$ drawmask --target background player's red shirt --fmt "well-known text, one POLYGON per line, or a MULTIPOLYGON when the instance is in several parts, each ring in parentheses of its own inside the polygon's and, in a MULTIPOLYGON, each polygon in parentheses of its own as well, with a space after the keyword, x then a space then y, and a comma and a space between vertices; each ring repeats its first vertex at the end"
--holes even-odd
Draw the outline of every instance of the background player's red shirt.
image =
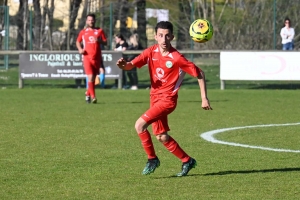
POLYGON ((168 56, 162 56, 160 52, 159 53, 159 48, 158 44, 157 44, 150 47, 145 50, 137 57, 131 61, 133 65, 140 68, 148 63, 148 67, 151 81, 151 89, 150 94, 164 94, 170 96, 176 96, 183 80, 185 73, 187 73, 194 77, 198 76, 201 70, 193 63, 189 61, 181 54, 177 50, 171 46, 168 56))
POLYGON ((99 28, 88 28, 81 30, 77 38, 77 41, 81 43, 82 41, 83 45, 83 49, 87 52, 84 55, 84 56, 94 60, 98 59, 102 59, 101 54, 101 47, 100 43, 95 40, 94 41, 94 37, 97 37, 97 39, 101 38, 104 41, 108 40, 107 39, 103 30, 99 28))

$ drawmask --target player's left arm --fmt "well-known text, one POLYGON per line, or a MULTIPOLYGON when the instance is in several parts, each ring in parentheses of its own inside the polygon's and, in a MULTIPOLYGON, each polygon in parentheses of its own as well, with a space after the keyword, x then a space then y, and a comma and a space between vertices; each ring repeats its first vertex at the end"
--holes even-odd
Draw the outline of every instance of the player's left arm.
POLYGON ((212 106, 211 108, 210 103, 207 96, 207 89, 205 75, 203 71, 201 69, 198 76, 197 75, 198 82, 200 89, 201 96, 202 102, 202 108, 206 110, 212 110, 212 106))
POLYGON ((98 37, 97 41, 101 44, 103 45, 107 45, 107 39, 105 34, 103 30, 101 30, 98 37))
POLYGON ((212 110, 210 103, 207 96, 207 89, 206 84, 205 73, 198 67, 192 62, 188 60, 183 56, 181 55, 177 61, 177 62, 182 70, 194 77, 197 77, 201 95, 202 103, 202 108, 206 110, 212 110))

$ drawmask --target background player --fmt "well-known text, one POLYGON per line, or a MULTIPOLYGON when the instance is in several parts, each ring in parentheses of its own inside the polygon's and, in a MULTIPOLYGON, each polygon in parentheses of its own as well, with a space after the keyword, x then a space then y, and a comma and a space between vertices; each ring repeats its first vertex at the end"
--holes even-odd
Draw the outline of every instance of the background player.
POLYGON ((150 108, 135 122, 135 128, 142 143, 144 149, 148 156, 148 161, 142 173, 146 175, 154 172, 157 167, 161 164, 155 152, 150 134, 147 128, 152 123, 152 130, 158 140, 173 154, 182 161, 182 171, 177 174, 177 176, 186 176, 190 170, 196 166, 196 160, 188 155, 168 133, 169 129, 168 122, 168 115, 175 110, 177 104, 178 92, 180 86, 186 73, 198 78, 198 80, 202 101, 202 108, 206 110, 212 110, 207 95, 206 85, 204 72, 193 63, 189 61, 174 48, 170 45, 174 37, 173 32, 173 24, 167 21, 160 21, 155 28, 155 36, 156 44, 148 48, 130 62, 126 62, 124 58, 119 59, 117 62, 118 67, 125 70, 130 70, 135 67, 140 68, 148 63, 148 66, 151 80, 150 101, 150 108))
POLYGON ((92 103, 97 103, 97 99, 95 93, 95 78, 99 73, 99 69, 102 63, 101 45, 107 45, 107 40, 105 34, 103 30, 95 27, 95 14, 88 14, 86 18, 86 29, 81 30, 77 38, 76 45, 78 49, 79 53, 83 55, 83 61, 84 69, 88 79, 86 95, 86 103, 90 103, 92 98, 92 103), (83 44, 83 49, 81 44, 81 43, 83 44))

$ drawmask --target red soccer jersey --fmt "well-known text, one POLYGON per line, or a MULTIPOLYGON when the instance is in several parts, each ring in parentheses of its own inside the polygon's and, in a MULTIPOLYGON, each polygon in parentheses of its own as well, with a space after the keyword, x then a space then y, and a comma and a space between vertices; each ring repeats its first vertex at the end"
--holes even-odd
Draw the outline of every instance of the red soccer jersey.
POLYGON ((148 63, 148 67, 151 81, 151 89, 150 94, 164 94, 170 96, 176 96, 183 80, 185 73, 187 73, 194 77, 198 76, 201 70, 193 63, 189 61, 181 54, 177 50, 171 46, 170 49, 169 54, 165 56, 161 55, 158 44, 157 44, 150 47, 145 50, 137 57, 131 61, 133 65, 140 68, 148 63))
POLYGON ((98 59, 102 59, 101 56, 101 47, 99 43, 94 38, 95 36, 98 40, 100 38, 103 40, 101 41, 106 41, 107 39, 103 30, 99 28, 87 28, 82 30, 81 30, 77 38, 77 41, 81 43, 82 42, 83 43, 83 47, 86 52, 84 55, 91 59, 95 60, 98 59))

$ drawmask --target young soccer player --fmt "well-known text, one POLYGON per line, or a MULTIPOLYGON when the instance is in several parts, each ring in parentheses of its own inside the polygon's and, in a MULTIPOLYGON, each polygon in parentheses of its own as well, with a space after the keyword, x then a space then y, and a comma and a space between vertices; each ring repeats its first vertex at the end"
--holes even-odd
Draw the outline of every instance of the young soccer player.
POLYGON ((150 134, 147 128, 151 123, 152 125, 153 132, 158 140, 173 154, 182 161, 182 170, 176 176, 186 176, 190 170, 197 165, 196 160, 188 155, 168 133, 169 129, 168 122, 168 115, 175 110, 177 104, 178 92, 185 74, 187 73, 196 78, 197 76, 202 100, 202 108, 206 110, 212 110, 207 95, 204 72, 193 63, 189 61, 174 48, 170 45, 174 37, 173 32, 173 24, 167 21, 160 21, 155 28, 155 38, 158 43, 148 48, 130 62, 126 62, 124 58, 119 59, 117 62, 118 67, 125 70, 130 70, 135 67, 140 68, 148 63, 148 66, 151 80, 150 101, 150 108, 135 122, 135 128, 141 141, 143 148, 148 156, 148 160, 142 174, 146 175, 154 172, 156 168, 160 166, 160 161, 156 155, 150 134))
POLYGON ((101 70, 102 61, 101 44, 106 46, 107 40, 104 32, 102 29, 95 27, 95 14, 88 14, 86 18, 86 29, 81 30, 77 38, 76 45, 78 49, 79 53, 83 55, 83 61, 84 69, 88 79, 86 95, 86 103, 97 103, 97 99, 95 93, 95 79, 97 75, 101 72, 100 77, 103 81, 104 75, 103 69, 101 70), (81 43, 83 43, 83 47, 82 49, 81 43))

